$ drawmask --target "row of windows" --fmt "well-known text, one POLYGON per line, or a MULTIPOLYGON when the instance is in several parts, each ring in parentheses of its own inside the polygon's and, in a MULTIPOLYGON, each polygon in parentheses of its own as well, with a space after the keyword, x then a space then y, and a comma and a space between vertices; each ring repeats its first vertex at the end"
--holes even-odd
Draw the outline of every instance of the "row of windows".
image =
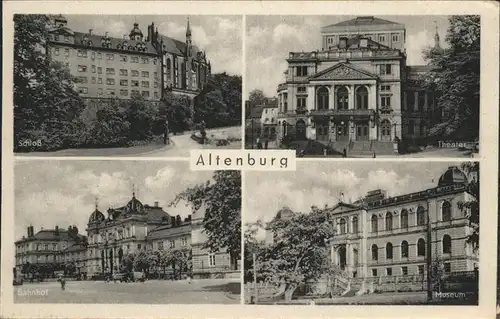
MULTIPOLYGON (((150 96, 150 92, 148 91, 131 90, 130 95, 139 94, 143 97, 145 98, 149 98, 150 96)), ((106 89, 106 95, 111 96, 116 96, 116 90, 114 89, 106 89)), ((79 87, 77 91, 81 94, 88 94, 88 88, 86 87, 79 87)), ((120 96, 129 96, 129 91, 130 90, 124 89, 120 89, 119 92, 120 96)), ((104 92, 102 88, 98 88, 97 95, 100 96, 104 94, 104 92)), ((154 92, 154 96, 155 100, 160 98, 159 92, 154 92)))
MULTIPOLYGON (((150 72, 149 71, 145 71, 131 70, 130 74, 134 77, 139 77, 139 75, 146 78, 150 76, 150 72)), ((92 73, 95 73, 102 74, 102 67, 97 67, 94 65, 91 66, 92 73)), ((88 68, 86 65, 78 65, 78 71, 81 72, 87 72, 88 68)), ((106 74, 109 75, 115 75, 115 68, 106 68, 106 74)), ((128 70, 126 69, 120 69, 119 72, 120 76, 128 76, 128 70)), ((154 72, 154 78, 158 80, 158 72, 154 72)))
MULTIPOLYGON (((151 59, 155 66, 158 60, 145 57, 140 58, 136 56, 131 56, 131 57, 124 55, 119 55, 119 60, 123 62, 127 62, 130 57, 130 62, 135 63, 149 64, 151 59)), ((97 52, 91 51, 91 60, 98 59, 103 59, 103 55, 101 52, 97 52)), ((88 50, 77 50, 77 56, 79 57, 88 58, 88 50)), ((107 53, 104 55, 106 60, 114 60, 116 56, 112 53, 107 53)), ((60 54, 60 48, 54 48, 54 55, 59 56, 60 54)), ((68 57, 70 53, 67 47, 64 51, 65 56, 68 57)))
MULTIPOLYGON (((451 254, 452 248, 452 238, 448 235, 444 235, 442 239, 442 254, 451 254)), ((417 242, 417 256, 420 257, 425 256, 426 252, 426 243, 424 239, 420 238, 417 242)), ((405 240, 401 242, 401 259, 409 257, 409 243, 405 240)), ((389 243, 387 243, 385 248, 386 252, 386 260, 393 260, 393 245, 390 241, 389 243)), ((379 247, 374 243, 371 248, 371 259, 374 261, 378 261, 378 255, 379 247)))
MULTIPOLYGON (((144 81, 132 80, 131 79, 130 84, 133 87, 138 87, 149 88, 150 86, 150 82, 148 81, 144 81)), ((103 78, 99 78, 93 77, 91 79, 91 83, 94 84, 102 84, 103 82, 103 78)), ((88 83, 88 78, 86 77, 77 77, 77 82, 80 83, 84 84, 88 83)), ((106 78, 106 84, 109 85, 115 85, 117 81, 113 78, 106 78)), ((120 86, 127 86, 129 85, 129 80, 120 80, 120 86)), ((159 83, 158 82, 154 82, 153 88, 157 88, 159 87, 159 83)))
MULTIPOLYGON (((181 239, 181 246, 186 246, 187 244, 187 239, 188 238, 184 237, 182 238, 181 239)), ((175 248, 175 240, 169 240, 169 248, 175 248)), ((164 243, 165 242, 161 241, 159 242, 158 243, 158 249, 163 250, 164 248, 164 243)))
MULTIPOLYGON (((366 34, 368 35, 363 35, 363 38, 365 38, 376 41, 381 42, 385 42, 387 38, 388 39, 387 35, 377 35, 379 36, 374 35, 366 34)), ((398 34, 393 34, 391 38, 392 40, 392 42, 399 42, 399 38, 400 39, 398 34)), ((330 44, 335 44, 335 37, 328 37, 327 39, 327 43, 330 44)), ((347 35, 343 35, 339 37, 342 38, 348 38, 351 36, 347 35)))
MULTIPOLYGON (((417 265, 417 274, 420 275, 424 275, 425 271, 425 266, 423 265, 417 265)), ((451 271, 451 264, 447 262, 443 264, 445 273, 450 273, 451 271)), ((388 276, 392 276, 393 274, 393 267, 389 267, 385 269, 385 275, 388 276)), ((404 276, 408 275, 408 266, 402 266, 401 269, 401 274, 404 276)), ((379 276, 378 271, 378 269, 374 268, 370 271, 372 272, 372 277, 376 277, 379 276)))
MULTIPOLYGON (((451 203, 447 201, 444 201, 441 206, 441 221, 450 221, 452 216, 451 203)), ((425 213, 425 209, 420 205, 417 209, 416 218, 416 226, 424 226, 426 221, 425 213)), ((402 209, 400 216, 400 228, 409 228, 409 214, 407 209, 402 209)), ((391 212, 387 212, 385 218, 385 230, 392 230, 394 227, 393 219, 393 215, 391 212)), ((344 234, 349 232, 348 226, 346 221, 344 218, 340 218, 339 223, 338 221, 340 234, 344 234)), ((371 232, 378 232, 378 218, 376 214, 371 215, 371 232)), ((355 215, 352 220, 352 232, 355 233, 359 232, 358 225, 358 219, 355 215)))
MULTIPOLYGON (((43 251, 41 250, 47 251, 52 250, 50 251, 54 251, 58 250, 58 245, 56 244, 36 244, 35 246, 35 250, 38 251, 43 251)), ((24 245, 21 245, 17 246, 18 251, 28 251, 30 246, 28 244, 24 245)))

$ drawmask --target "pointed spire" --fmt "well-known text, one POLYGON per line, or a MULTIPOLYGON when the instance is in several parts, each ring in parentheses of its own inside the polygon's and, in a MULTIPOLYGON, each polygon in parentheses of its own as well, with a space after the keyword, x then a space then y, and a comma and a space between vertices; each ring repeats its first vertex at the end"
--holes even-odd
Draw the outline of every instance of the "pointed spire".
POLYGON ((135 197, 135 184, 132 185, 132 190, 133 192, 132 193, 134 199, 135 197))
POLYGON ((95 210, 98 211, 98 196, 96 196, 95 199, 95 210))
POLYGON ((434 44, 434 48, 436 49, 440 49, 440 37, 438 31, 437 21, 434 21, 435 25, 435 29, 434 42, 435 42, 434 44))
POLYGON ((186 37, 186 38, 190 38, 191 36, 191 31, 189 18, 188 16, 187 21, 186 37))

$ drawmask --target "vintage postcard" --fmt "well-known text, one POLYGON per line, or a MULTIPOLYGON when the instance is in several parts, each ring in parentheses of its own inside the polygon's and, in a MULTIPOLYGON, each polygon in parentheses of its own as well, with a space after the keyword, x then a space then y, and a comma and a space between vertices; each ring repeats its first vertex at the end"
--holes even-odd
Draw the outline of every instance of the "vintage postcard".
POLYGON ((287 1, 64 1, 7 1, 3 7, 2 182, 0 318, 317 318, 492 318, 500 313, 498 150, 499 146, 499 4, 492 1, 287 1))

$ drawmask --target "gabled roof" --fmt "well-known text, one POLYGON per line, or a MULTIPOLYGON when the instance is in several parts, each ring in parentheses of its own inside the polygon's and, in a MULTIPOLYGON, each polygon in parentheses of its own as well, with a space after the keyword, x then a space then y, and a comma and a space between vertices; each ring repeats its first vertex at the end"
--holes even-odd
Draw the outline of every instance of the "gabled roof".
POLYGON ((27 238, 21 239, 15 243, 26 241, 40 240, 47 241, 69 241, 73 240, 74 242, 77 238, 82 241, 86 236, 79 234, 74 237, 69 234, 68 230, 59 228, 57 233, 55 229, 42 229, 32 236, 27 238))
POLYGON ((148 239, 159 239, 163 238, 168 239, 169 237, 183 235, 187 235, 191 233, 191 231, 192 227, 191 222, 182 222, 184 223, 180 226, 172 227, 171 225, 167 225, 158 227, 150 231, 147 236, 148 239))
POLYGON ((350 204, 342 202, 338 202, 334 207, 330 208, 330 211, 335 213, 339 213, 349 211, 362 209, 362 207, 357 205, 350 204))
MULTIPOLYGON (((158 41, 164 40, 163 41, 164 48, 163 50, 167 52, 182 56, 184 56, 185 55, 187 51, 187 47, 186 43, 169 37, 163 35, 159 35, 159 37, 158 41)), ((192 46, 193 58, 197 59, 197 52, 201 52, 199 48, 197 46, 193 45, 192 46)))
POLYGON ((379 77, 376 75, 356 67, 348 63, 340 62, 331 67, 324 70, 315 74, 307 79, 311 81, 318 80, 353 80, 364 79, 362 80, 371 79, 375 80, 379 77))

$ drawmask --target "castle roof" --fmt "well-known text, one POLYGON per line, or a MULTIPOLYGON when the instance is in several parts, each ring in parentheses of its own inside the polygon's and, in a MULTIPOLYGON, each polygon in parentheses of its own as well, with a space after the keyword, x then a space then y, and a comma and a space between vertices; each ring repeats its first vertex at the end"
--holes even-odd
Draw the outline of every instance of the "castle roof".
POLYGON ((32 236, 16 241, 16 243, 27 241, 34 241, 38 240, 43 241, 69 241, 78 239, 79 240, 83 240, 86 236, 78 234, 77 233, 77 237, 73 236, 67 229, 58 228, 58 230, 52 229, 42 229, 32 236))
POLYGON ((404 29, 404 25, 398 23, 383 19, 377 18, 373 16, 360 16, 360 17, 325 26, 322 28, 322 32, 340 31, 368 31, 385 29, 389 30, 396 29, 404 29))
POLYGON ((457 167, 455 166, 450 166, 441 176, 438 183, 438 187, 441 187, 456 184, 463 184, 467 182, 467 178, 464 172, 457 167))

